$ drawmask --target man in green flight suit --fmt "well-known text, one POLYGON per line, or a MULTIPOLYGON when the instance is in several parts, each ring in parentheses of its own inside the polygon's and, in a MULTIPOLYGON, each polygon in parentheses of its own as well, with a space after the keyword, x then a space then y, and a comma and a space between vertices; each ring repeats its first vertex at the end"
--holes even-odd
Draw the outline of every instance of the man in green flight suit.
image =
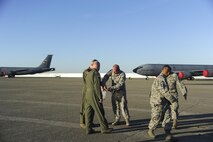
POLYGON ((109 129, 107 119, 106 121, 103 105, 103 101, 101 89, 101 78, 99 73, 100 67, 100 63, 97 61, 96 61, 91 65, 93 69, 89 70, 85 78, 85 85, 86 89, 85 94, 85 111, 86 129, 86 134, 91 134, 95 132, 93 128, 92 130, 92 123, 94 116, 94 111, 99 121, 101 129, 101 133, 105 134, 107 133, 111 133, 113 129, 109 129))
POLYGON ((85 115, 85 100, 86 86, 86 77, 90 70, 91 70, 94 63, 94 62, 98 62, 97 61, 95 58, 91 63, 89 67, 85 70, 84 69, 83 76, 83 89, 82 94, 83 94, 81 107, 80 110, 80 127, 84 129, 86 128, 85 115))

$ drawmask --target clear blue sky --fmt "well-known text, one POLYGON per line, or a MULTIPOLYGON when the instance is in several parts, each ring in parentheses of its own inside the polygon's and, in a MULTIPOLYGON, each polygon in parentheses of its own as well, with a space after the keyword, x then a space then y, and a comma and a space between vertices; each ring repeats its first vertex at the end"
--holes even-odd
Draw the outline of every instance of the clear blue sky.
POLYGON ((106 72, 116 63, 120 65, 123 70, 131 73, 133 68, 139 65, 147 63, 172 63, 213 64, 213 0, 0 0, 0 66, 37 66, 47 54, 54 54, 52 67, 56 67, 57 72, 82 72, 94 58, 98 59, 102 64, 101 72, 106 72))

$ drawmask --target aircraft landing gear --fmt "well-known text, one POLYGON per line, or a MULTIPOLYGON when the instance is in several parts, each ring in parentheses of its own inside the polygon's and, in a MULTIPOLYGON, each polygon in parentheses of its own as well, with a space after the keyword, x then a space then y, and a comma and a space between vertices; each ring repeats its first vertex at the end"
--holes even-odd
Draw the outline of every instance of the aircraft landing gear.
POLYGON ((186 79, 192 81, 196 79, 193 77, 189 77, 191 78, 186 79))
POLYGON ((8 78, 15 78, 15 75, 8 75, 8 78))

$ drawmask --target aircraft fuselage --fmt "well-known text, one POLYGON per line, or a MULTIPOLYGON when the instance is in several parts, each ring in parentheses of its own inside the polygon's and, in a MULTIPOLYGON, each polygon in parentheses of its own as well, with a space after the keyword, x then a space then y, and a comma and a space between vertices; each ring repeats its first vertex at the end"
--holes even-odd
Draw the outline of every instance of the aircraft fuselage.
POLYGON ((0 76, 5 76, 7 75, 9 77, 15 77, 15 75, 23 75, 32 74, 41 73, 49 71, 53 71, 56 69, 54 68, 50 68, 51 61, 52 59, 52 55, 48 55, 41 64, 37 67, 0 67, 0 76))
MULTIPOLYGON (((211 73, 213 72, 213 65, 200 65, 180 64, 169 64, 171 67, 173 72, 178 73, 185 73, 186 79, 187 77, 198 76, 203 76, 203 71, 207 71, 211 73)), ((137 67, 138 68, 133 69, 133 73, 134 72, 141 75, 148 76, 158 76, 161 72, 162 69, 165 64, 146 64, 142 65, 137 67)))

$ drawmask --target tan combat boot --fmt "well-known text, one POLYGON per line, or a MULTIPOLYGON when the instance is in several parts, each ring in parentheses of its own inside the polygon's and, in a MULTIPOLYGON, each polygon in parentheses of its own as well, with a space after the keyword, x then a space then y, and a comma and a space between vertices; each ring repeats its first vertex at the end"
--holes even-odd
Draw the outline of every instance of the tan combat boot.
POLYGON ((126 126, 130 126, 129 119, 124 120, 126 121, 126 126))
POLYGON ((148 132, 147 132, 149 137, 155 139, 156 135, 155 137, 154 130, 149 129, 148 132))
POLYGON ((170 131, 165 131, 166 135, 165 140, 167 142, 172 142, 172 138, 173 139, 172 135, 170 131))
POLYGON ((114 126, 119 125, 119 120, 115 120, 112 124, 114 126))
POLYGON ((173 127, 171 128, 176 129, 177 129, 177 119, 174 119, 173 122, 173 127))
POLYGON ((82 123, 81 122, 80 127, 83 129, 87 128, 86 127, 86 125, 82 123))

